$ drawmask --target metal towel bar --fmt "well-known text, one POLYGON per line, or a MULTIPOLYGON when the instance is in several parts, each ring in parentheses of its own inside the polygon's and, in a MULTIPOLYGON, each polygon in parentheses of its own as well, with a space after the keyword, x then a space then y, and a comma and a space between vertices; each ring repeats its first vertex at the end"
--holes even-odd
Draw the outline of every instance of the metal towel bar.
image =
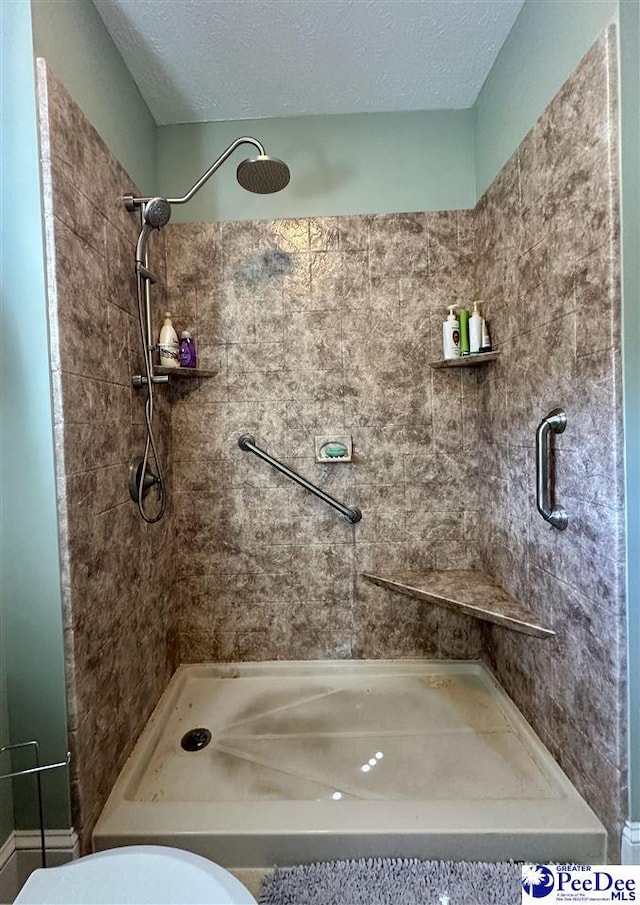
POLYGON ((41 849, 41 861, 43 869, 47 867, 46 855, 45 827, 41 777, 42 772, 69 766, 71 755, 68 751, 66 760, 62 762, 44 765, 40 765, 39 743, 33 740, 26 742, 13 744, 0 747, 0 754, 29 747, 33 748, 36 767, 14 771, 0 775, 0 780, 35 774, 39 817, 39 826, 41 849))
POLYGON ((567 423, 566 413, 560 409, 554 409, 542 420, 537 429, 536 434, 536 502, 538 510, 544 519, 560 531, 566 529, 568 522, 568 516, 565 510, 561 508, 553 509, 551 503, 550 443, 549 433, 561 433, 565 430, 567 423))
POLYGON ((247 434, 241 436, 238 441, 238 445, 242 450, 251 452, 270 465, 282 474, 297 483, 305 489, 316 496, 341 513, 350 522, 354 524, 360 521, 362 517, 361 511, 356 507, 351 507, 344 505, 328 494, 323 491, 255 445, 255 438, 247 434))

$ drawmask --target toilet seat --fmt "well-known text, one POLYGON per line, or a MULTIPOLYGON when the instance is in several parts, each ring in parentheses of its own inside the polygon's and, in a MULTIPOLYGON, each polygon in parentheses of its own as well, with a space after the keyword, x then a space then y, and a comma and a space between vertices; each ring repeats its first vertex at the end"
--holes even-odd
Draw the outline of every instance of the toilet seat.
POLYGON ((55 868, 39 869, 32 873, 15 901, 15 905, 215 905, 256 905, 255 900, 244 886, 231 874, 219 865, 193 853, 163 846, 126 846, 89 855, 55 868))

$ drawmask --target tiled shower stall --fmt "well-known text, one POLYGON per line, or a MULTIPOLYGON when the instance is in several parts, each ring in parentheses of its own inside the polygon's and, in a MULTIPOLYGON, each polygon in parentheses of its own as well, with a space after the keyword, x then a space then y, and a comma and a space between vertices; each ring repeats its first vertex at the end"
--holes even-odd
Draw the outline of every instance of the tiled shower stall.
POLYGON ((127 495, 128 462, 143 450, 143 399, 130 380, 141 368, 132 264, 138 224, 120 200, 133 186, 51 71, 40 61, 39 80, 59 503, 63 557, 75 822, 86 850, 98 812, 177 662, 283 659, 419 657, 484 660, 611 833, 611 857, 616 857, 625 804, 623 527, 622 508, 619 255, 615 38, 611 30, 599 39, 473 210, 326 218, 170 225, 149 244, 154 267, 165 279, 153 302, 158 321, 165 307, 196 337, 201 365, 215 376, 159 388, 160 443, 167 465, 170 510, 161 525, 145 526, 127 495), (553 639, 535 639, 394 593, 363 580, 362 571, 432 570, 484 569, 557 633, 553 639), (441 325, 448 303, 465 304, 482 297, 500 359, 477 369, 431 370, 429 362, 441 357, 441 325), (558 404, 567 410, 569 425, 557 442, 557 489, 571 522, 564 534, 543 523, 534 507, 534 434, 538 421, 558 404), (332 494, 363 511, 362 521, 354 526, 237 447, 242 433, 332 494), (354 464, 316 465, 314 435, 351 434, 354 464))

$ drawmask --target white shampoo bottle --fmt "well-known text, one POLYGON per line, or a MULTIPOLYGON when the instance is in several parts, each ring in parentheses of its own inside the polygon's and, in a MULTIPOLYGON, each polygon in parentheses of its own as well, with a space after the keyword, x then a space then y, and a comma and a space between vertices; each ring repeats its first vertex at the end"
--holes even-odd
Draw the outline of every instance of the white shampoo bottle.
POLYGON ((160 331, 158 347, 161 367, 176 368, 180 367, 180 348, 177 334, 172 324, 170 312, 166 312, 164 323, 160 331))
POLYGON ((460 339, 460 324, 455 312, 456 305, 448 305, 449 314, 443 325, 443 350, 445 359, 453 359, 461 356, 460 339))
POLYGON ((471 354, 476 354, 480 353, 482 342, 482 335, 483 319, 480 310, 481 301, 477 300, 473 302, 473 310, 472 315, 469 320, 469 345, 471 354))

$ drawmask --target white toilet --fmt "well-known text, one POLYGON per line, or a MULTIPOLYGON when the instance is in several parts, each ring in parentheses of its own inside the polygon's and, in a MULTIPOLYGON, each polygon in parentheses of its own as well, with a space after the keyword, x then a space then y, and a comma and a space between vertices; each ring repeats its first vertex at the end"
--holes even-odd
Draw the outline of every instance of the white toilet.
POLYGON ((36 870, 29 878, 15 901, 15 905, 148 905, 237 905, 256 905, 256 901, 245 887, 230 873, 218 865, 202 857, 189 852, 162 846, 129 846, 104 851, 80 858, 60 867, 36 870))

